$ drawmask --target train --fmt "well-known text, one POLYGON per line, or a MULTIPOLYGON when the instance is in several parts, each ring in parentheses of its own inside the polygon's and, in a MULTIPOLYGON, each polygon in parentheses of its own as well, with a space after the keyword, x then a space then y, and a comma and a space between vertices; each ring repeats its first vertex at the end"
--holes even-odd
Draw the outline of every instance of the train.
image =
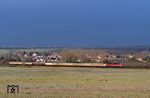
POLYGON ((123 67, 123 64, 115 63, 50 63, 36 62, 9 62, 9 65, 20 65, 35 66, 51 66, 58 67, 56 66, 69 67, 123 67))

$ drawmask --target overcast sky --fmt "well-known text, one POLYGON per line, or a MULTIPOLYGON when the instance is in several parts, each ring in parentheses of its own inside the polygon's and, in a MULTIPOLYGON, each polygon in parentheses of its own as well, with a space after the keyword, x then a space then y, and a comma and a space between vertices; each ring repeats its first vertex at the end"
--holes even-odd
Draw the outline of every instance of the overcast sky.
POLYGON ((83 46, 123 46, 150 45, 150 0, 0 0, 0 46, 83 46))

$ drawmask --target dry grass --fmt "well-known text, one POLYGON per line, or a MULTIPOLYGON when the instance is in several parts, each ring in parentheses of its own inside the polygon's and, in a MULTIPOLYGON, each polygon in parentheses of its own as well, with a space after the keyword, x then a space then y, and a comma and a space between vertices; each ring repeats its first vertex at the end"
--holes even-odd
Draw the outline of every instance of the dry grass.
POLYGON ((32 68, 26 67, 0 67, 0 98, 150 98, 150 69, 123 69, 119 68, 115 69, 109 68, 88 68, 66 67, 30 67, 32 68), (18 94, 7 94, 6 91, 6 86, 9 84, 18 84, 20 87, 20 93, 18 94))

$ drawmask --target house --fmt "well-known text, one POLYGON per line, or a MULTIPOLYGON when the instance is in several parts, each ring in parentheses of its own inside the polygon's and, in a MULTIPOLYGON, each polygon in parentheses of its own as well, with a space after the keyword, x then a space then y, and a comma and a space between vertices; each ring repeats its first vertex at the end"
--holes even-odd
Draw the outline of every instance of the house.
POLYGON ((59 61, 62 57, 59 55, 55 53, 51 54, 46 57, 47 62, 55 62, 59 61))

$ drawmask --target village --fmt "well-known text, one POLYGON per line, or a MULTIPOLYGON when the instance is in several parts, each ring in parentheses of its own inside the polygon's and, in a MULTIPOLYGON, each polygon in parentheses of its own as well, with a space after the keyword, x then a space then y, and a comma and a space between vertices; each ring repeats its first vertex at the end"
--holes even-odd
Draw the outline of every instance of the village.
POLYGON ((134 62, 149 62, 150 60, 150 56, 149 52, 145 51, 137 52, 119 53, 110 51, 103 49, 68 49, 64 49, 66 50, 52 51, 51 50, 45 51, 40 51, 32 50, 34 51, 29 51, 23 50, 25 51, 19 50, 10 51, 6 53, 1 53, 0 56, 0 64, 11 62, 28 62, 45 63, 117 63, 134 62))

